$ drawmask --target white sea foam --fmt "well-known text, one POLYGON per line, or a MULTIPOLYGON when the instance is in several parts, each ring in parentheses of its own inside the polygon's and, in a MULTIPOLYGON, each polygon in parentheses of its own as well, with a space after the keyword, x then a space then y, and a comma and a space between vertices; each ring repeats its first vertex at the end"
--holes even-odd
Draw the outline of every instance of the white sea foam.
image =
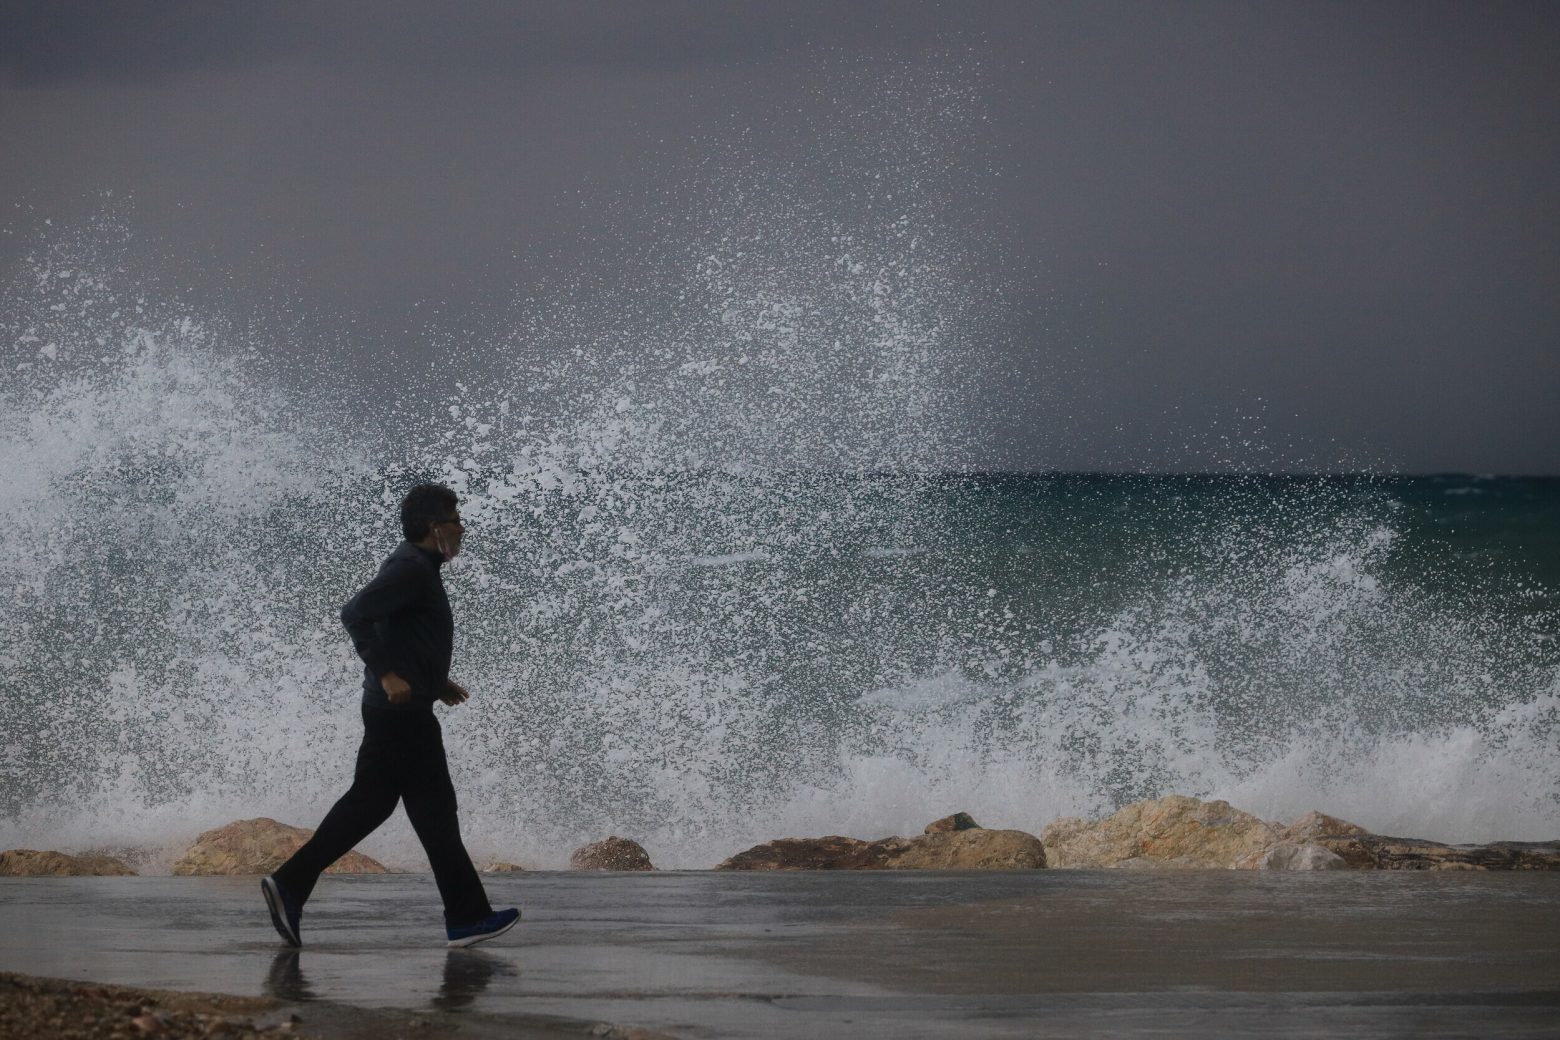
POLYGON ((769 559, 769 555, 759 549, 722 555, 693 557, 690 561, 693 565, 703 567, 715 567, 735 565, 758 562, 763 562, 769 559))

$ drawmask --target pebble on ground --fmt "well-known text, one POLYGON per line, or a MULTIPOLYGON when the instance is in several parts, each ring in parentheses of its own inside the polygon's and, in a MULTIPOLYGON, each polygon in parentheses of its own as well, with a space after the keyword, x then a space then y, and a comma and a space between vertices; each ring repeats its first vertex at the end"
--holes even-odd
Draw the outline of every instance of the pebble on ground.
POLYGON ((0 972, 0 1040, 49 1037, 59 1040, 134 1040, 155 1037, 159 1040, 247 1040, 251 1038, 308 1037, 295 1020, 257 1026, 251 1016, 270 1007, 263 1001, 214 995, 160 993, 128 987, 37 978, 0 972))

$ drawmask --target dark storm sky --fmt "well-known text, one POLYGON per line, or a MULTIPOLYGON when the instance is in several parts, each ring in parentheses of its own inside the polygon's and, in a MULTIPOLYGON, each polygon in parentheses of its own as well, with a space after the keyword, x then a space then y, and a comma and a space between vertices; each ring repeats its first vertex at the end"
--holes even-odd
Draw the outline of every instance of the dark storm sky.
POLYGON ((743 130, 751 148, 806 167, 806 137, 887 77, 963 88, 976 105, 962 141, 980 189, 950 210, 971 236, 972 279, 1007 285, 990 393, 1009 414, 986 430, 988 464, 1045 468, 1211 468, 1229 464, 1360 465, 1409 471, 1560 473, 1560 5, 1544 3, 714 3, 6 3, 0 6, 0 258, 8 267, 37 242, 42 219, 67 228, 102 208, 104 191, 132 199, 135 228, 182 264, 181 283, 236 312, 262 312, 284 298, 330 348, 372 355, 440 350, 428 322, 456 330, 578 271, 611 282, 615 257, 653 245, 668 189, 743 130))

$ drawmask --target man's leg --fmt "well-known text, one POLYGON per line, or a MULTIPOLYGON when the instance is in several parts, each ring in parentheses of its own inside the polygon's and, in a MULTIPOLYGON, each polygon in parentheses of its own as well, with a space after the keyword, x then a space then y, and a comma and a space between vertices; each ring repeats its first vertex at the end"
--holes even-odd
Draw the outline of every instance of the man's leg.
POLYGON ((416 730, 408 733, 402 794, 407 814, 427 855, 444 904, 447 926, 460 926, 481 920, 493 913, 480 879, 463 844, 459 831, 456 796, 449 774, 439 724, 431 711, 418 714, 416 730))
POLYGON ((364 707, 363 712, 365 735, 358 755, 353 784, 328 813, 313 836, 284 864, 272 875, 295 907, 301 908, 311 893, 321 873, 385 822, 394 810, 400 791, 391 720, 383 718, 390 712, 364 707))

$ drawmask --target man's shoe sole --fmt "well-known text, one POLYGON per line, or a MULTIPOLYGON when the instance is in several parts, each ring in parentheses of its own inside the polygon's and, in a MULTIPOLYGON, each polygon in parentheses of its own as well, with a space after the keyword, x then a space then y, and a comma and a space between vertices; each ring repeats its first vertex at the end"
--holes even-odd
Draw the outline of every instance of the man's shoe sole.
POLYGON ((501 928, 492 932, 455 940, 450 940, 446 943, 449 948, 461 948, 470 946, 503 935, 521 921, 521 915, 517 914, 515 918, 501 928))
POLYGON ((284 904, 278 888, 272 877, 268 876, 262 878, 260 883, 273 925, 278 933, 285 942, 294 947, 301 947, 301 940, 288 923, 284 904))

